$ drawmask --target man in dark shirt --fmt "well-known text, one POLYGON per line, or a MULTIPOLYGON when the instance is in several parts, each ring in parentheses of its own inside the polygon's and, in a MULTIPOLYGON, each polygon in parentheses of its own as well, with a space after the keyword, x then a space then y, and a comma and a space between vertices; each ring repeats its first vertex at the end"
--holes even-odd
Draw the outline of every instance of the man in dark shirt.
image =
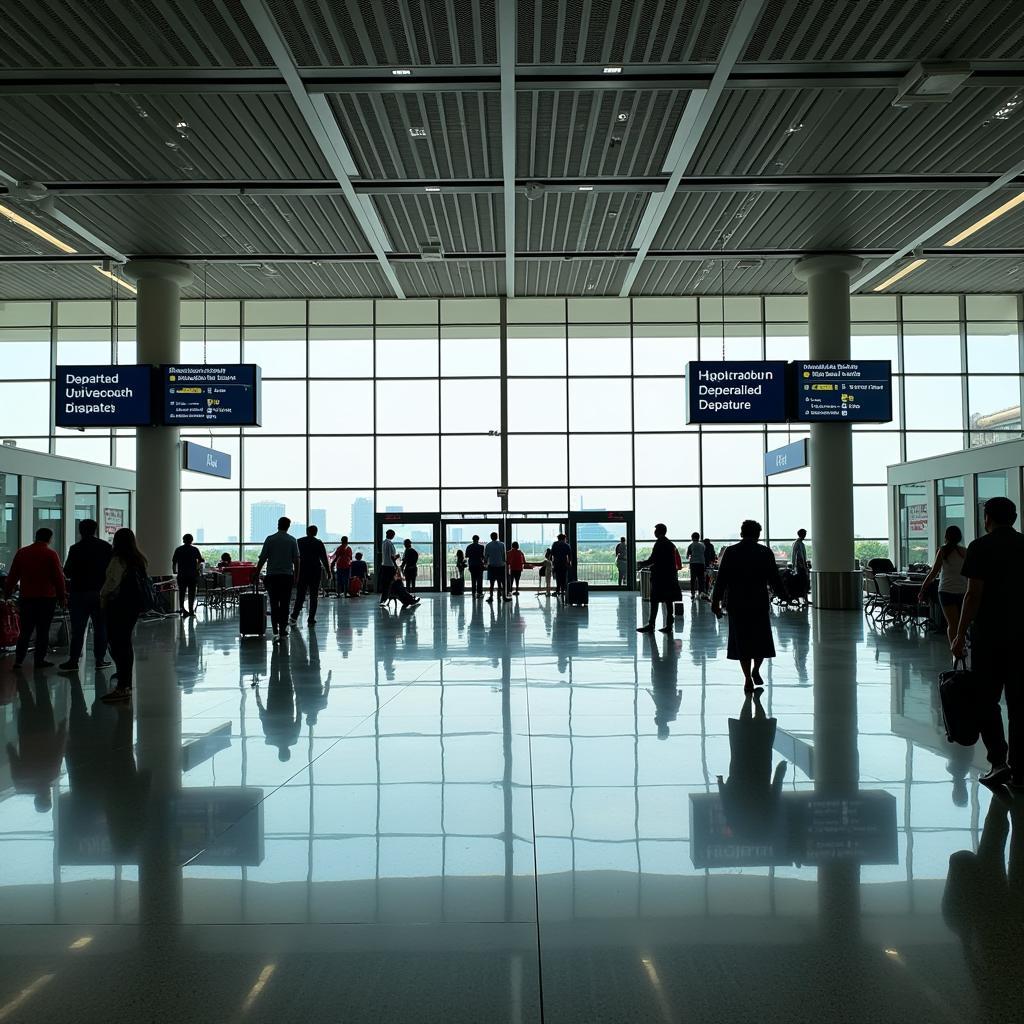
POLYGON ((483 598, 483 575, 486 562, 485 547, 480 542, 479 535, 473 535, 471 544, 467 546, 465 554, 471 578, 471 596, 483 598))
POLYGON ((408 591, 415 591, 416 587, 417 571, 419 552, 413 547, 410 539, 405 539, 401 567, 405 580, 408 591))
POLYGON ((87 626, 91 619, 93 631, 93 652, 96 668, 105 668, 110 664, 106 659, 107 642, 105 617, 101 609, 99 593, 104 581, 112 550, 108 542, 97 537, 97 522, 86 518, 79 523, 80 540, 70 547, 64 568, 68 581, 69 594, 68 598, 71 634, 68 660, 59 666, 62 672, 73 673, 78 671, 78 663, 83 650, 87 626))
MULTIPOLYGON (((368 567, 366 562, 364 561, 362 551, 356 553, 351 565, 351 579, 360 581, 359 591, 365 588, 368 575, 368 567)), ((350 584, 349 592, 352 597, 358 597, 360 592, 352 593, 352 588, 350 584)))
POLYGON ((183 543, 174 552, 172 558, 172 572, 176 573, 179 596, 179 612, 182 617, 195 616, 196 591, 200 573, 199 567, 204 561, 202 554, 193 544, 193 536, 187 533, 182 537, 183 543))
POLYGON ((299 558, 299 571, 295 603, 291 617, 291 624, 296 625, 308 590, 309 596, 309 616, 307 623, 311 626, 315 625, 322 570, 331 571, 325 546, 317 536, 318 530, 317 525, 308 525, 305 537, 298 540, 299 558))
POLYGON ((991 769, 978 780, 994 787, 1009 782, 1015 787, 1024 788, 1024 669, 1020 655, 1019 631, 1024 620, 1024 535, 1012 528, 1018 516, 1013 502, 1003 497, 988 499, 984 506, 985 535, 970 543, 961 572, 969 581, 956 636, 951 645, 954 656, 963 657, 969 628, 971 632, 971 666, 977 685, 979 722, 991 769), (1009 722, 1009 749, 1006 742, 999 700, 1004 690, 1009 722))
POLYGON ((559 534, 556 541, 551 547, 552 567, 556 582, 556 597, 560 595, 565 596, 569 575, 572 563, 572 550, 564 534, 559 534))

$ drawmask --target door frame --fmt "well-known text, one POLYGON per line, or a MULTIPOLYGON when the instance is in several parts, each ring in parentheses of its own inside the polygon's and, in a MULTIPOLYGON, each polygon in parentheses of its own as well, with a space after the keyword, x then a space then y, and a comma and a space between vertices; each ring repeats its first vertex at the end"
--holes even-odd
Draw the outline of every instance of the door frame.
MULTIPOLYGON (((618 535, 625 534, 627 543, 627 590, 635 590, 636 566, 636 549, 635 516, 633 510, 614 510, 612 511, 569 511, 568 516, 569 542, 574 552, 578 552, 577 534, 580 524, 598 524, 610 527, 614 525, 623 531, 618 535)), ((617 584, 592 585, 593 589, 621 591, 617 584)))
MULTIPOLYGON (((433 592, 440 590, 440 565, 438 554, 440 547, 441 525, 441 515, 437 513, 391 512, 374 512, 374 562, 375 584, 379 577, 379 570, 382 564, 382 549, 385 531, 393 524, 422 526, 429 526, 431 530, 433 555, 432 576, 429 586, 421 585, 422 576, 417 577, 417 590, 433 592)), ((404 539, 396 536, 399 543, 404 539)))

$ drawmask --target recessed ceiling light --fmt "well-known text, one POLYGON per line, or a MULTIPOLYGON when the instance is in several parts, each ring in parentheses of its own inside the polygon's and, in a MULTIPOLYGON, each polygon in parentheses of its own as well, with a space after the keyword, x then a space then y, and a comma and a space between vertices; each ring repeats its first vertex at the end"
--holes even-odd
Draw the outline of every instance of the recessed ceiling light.
POLYGON ((189 128, 189 126, 187 122, 183 120, 178 120, 175 125, 176 129, 181 130, 185 130, 189 128))
POLYGON ((620 122, 624 122, 628 120, 629 116, 629 112, 618 112, 616 119, 620 122))
POLYGON ((801 122, 794 122, 785 130, 785 134, 790 135, 798 133, 806 126, 801 122))
POLYGON ((919 258, 914 260, 880 284, 871 289, 876 292, 881 292, 888 288, 924 264, 927 260, 923 258, 919 258))
POLYGON ((590 185, 580 185, 577 190, 585 192, 593 191, 594 186, 590 185))
POLYGON ((946 242, 943 246, 950 247, 956 245, 1007 212, 1024 202, 1024 192, 1020 192, 1013 198, 969 226, 946 242))
POLYGON ((405 68, 400 68, 396 69, 392 69, 391 73, 395 76, 410 76, 412 73, 411 69, 405 68))
POLYGON ((0 214, 15 224, 45 240, 63 252, 69 254, 73 254, 77 251, 41 227, 28 220, 10 208, 0 205, 0 214))
POLYGON ((99 266, 94 266, 94 269, 102 275, 115 282, 120 286, 133 294, 137 294, 137 288, 114 273, 99 266))
POLYGON ((620 66, 607 66, 603 68, 603 74, 618 74, 622 72, 623 68, 620 66))
POLYGON ((1022 100, 1020 96, 1016 94, 995 110, 993 116, 998 120, 1008 120, 1021 104, 1022 100))
POLYGON ((426 186, 425 191, 429 193, 440 193, 442 189, 438 186, 426 186))
POLYGON ((409 127, 409 135, 414 138, 427 138, 427 130, 423 127, 409 127))
POLYGON ((164 144, 168 148, 172 150, 176 150, 180 148, 179 142, 174 140, 166 140, 164 144))

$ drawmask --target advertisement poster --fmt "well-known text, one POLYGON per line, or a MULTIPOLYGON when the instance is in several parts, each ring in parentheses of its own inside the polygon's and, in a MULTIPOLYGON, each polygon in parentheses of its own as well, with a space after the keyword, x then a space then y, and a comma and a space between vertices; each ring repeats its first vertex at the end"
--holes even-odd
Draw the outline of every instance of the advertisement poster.
POLYGON ((103 520, 104 534, 109 538, 113 536, 116 531, 124 526, 124 509, 103 508, 103 520))
POLYGON ((926 537, 928 532, 928 509, 927 504, 923 503, 907 505, 907 511, 909 536, 914 537, 926 537))

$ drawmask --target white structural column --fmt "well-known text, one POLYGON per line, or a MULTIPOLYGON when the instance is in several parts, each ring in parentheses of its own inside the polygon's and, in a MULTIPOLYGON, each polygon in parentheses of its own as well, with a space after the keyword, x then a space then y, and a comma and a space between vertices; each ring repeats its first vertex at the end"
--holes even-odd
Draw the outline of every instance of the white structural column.
MULTIPOLYGON (((139 428, 137 434, 137 493, 136 520, 139 546, 149 558, 151 574, 170 574, 172 553, 180 540, 180 458, 177 427, 155 426, 139 428)), ((124 275, 137 283, 137 360, 139 364, 171 364, 180 362, 180 289, 192 281, 192 272, 186 265, 174 262, 139 260, 126 263, 124 275)), ((155 401, 161 404, 163 395, 157 394, 155 401)))
MULTIPOLYGON (((853 479, 851 425, 837 422, 812 424, 810 446, 812 571, 813 600, 817 608, 830 609, 857 608, 861 601, 860 574, 854 571, 853 479)), ((861 268, 861 259, 846 254, 829 254, 802 259, 795 265, 796 276, 807 284, 809 304, 809 357, 814 362, 849 361, 851 353, 850 328, 850 276, 861 268)))

